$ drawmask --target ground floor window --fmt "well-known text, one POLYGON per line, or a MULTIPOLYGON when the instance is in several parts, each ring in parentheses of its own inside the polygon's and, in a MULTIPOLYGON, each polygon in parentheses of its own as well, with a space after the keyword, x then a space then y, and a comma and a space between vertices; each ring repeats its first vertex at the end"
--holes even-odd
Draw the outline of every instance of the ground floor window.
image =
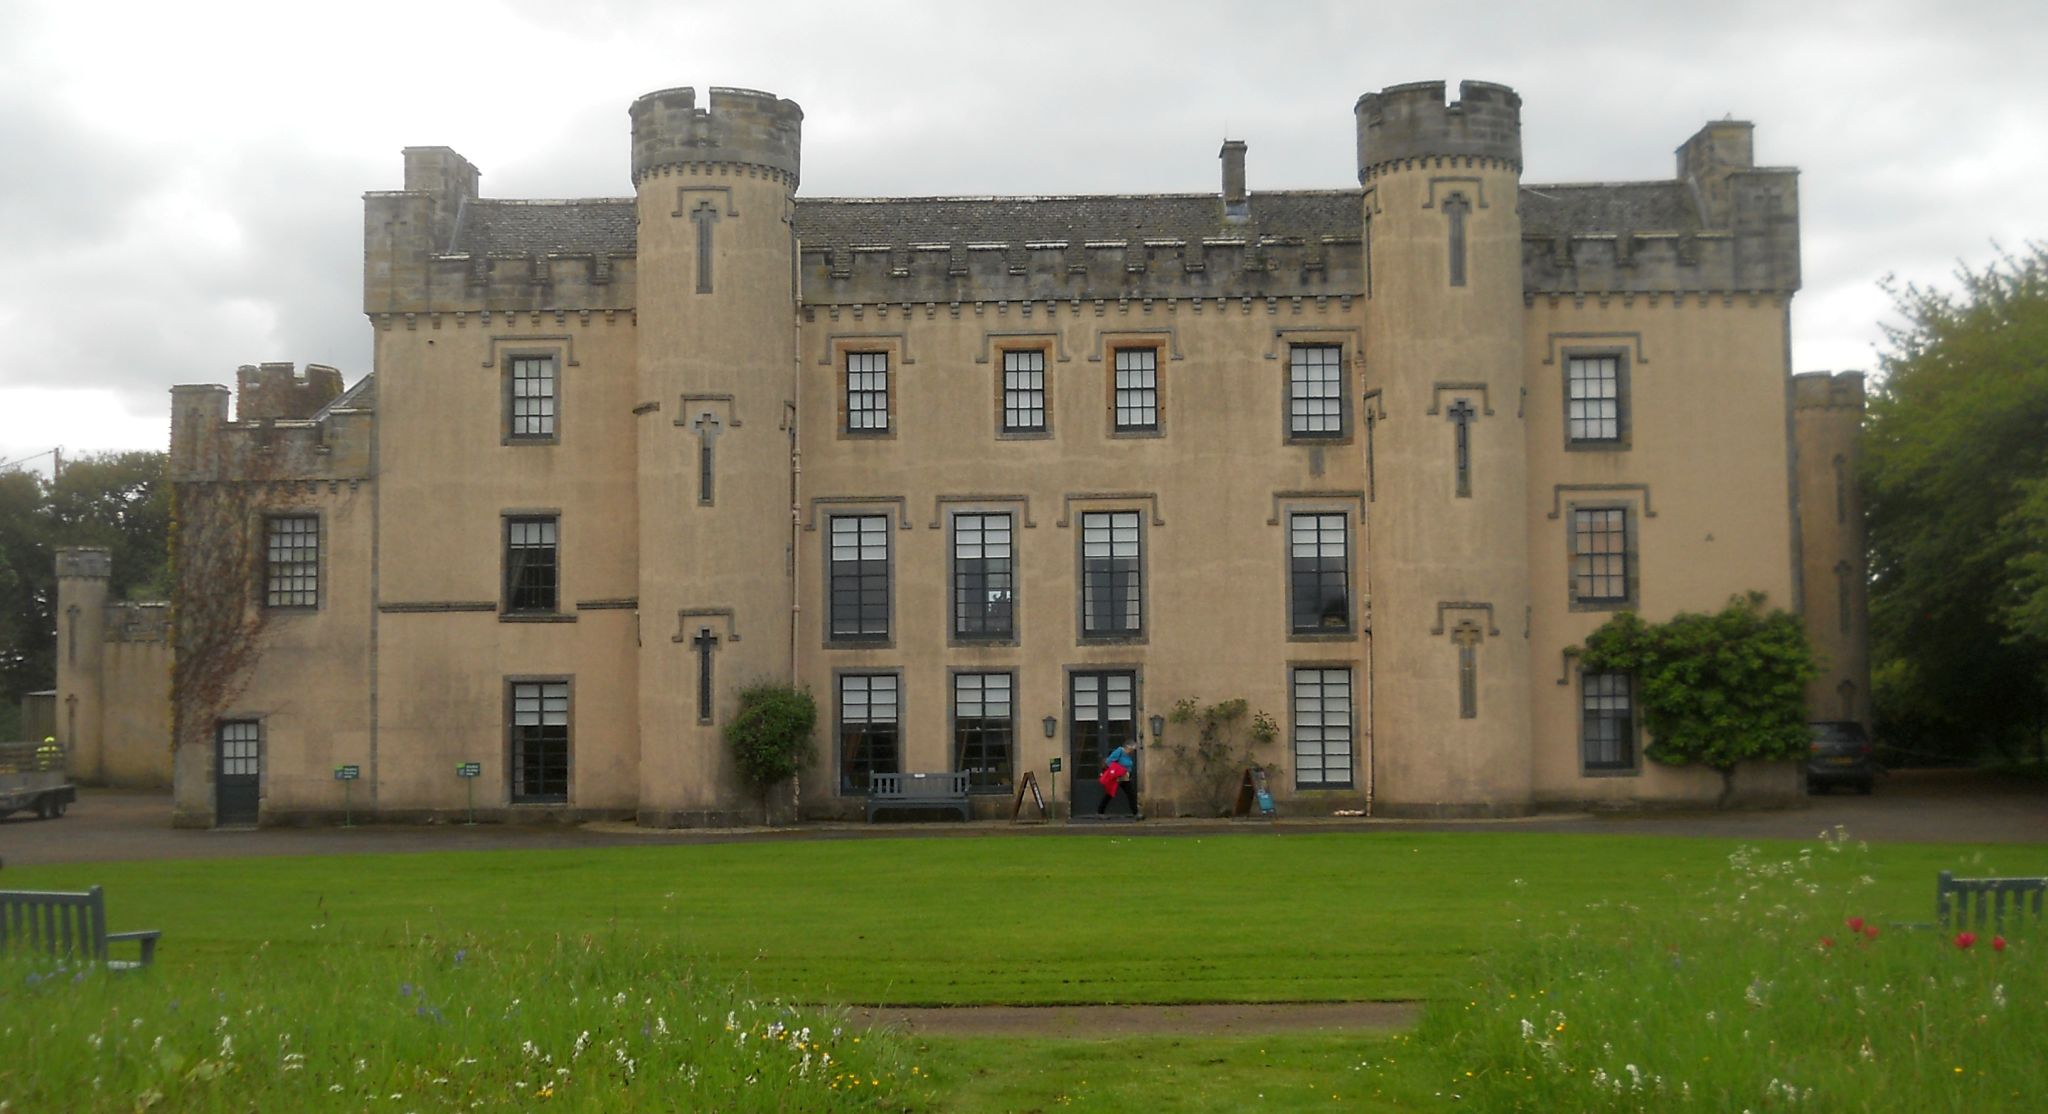
POLYGON ((954 675, 954 704, 955 770, 969 774, 969 786, 972 791, 1007 792, 1011 786, 1014 725, 1012 706, 1012 673, 960 673, 954 675))
POLYGON ((1293 672, 1293 752, 1297 788, 1350 788, 1353 783, 1353 746, 1352 677, 1349 668, 1297 668, 1293 672))
POLYGON ((843 674, 839 679, 839 704, 841 793, 867 794, 874 773, 901 773, 898 698, 899 678, 894 674, 843 674))
POLYGON ((1635 744, 1632 699, 1632 678, 1624 673, 1589 673, 1581 677, 1582 703, 1581 735, 1584 767, 1588 771, 1630 770, 1635 766, 1635 744))
POLYGON ((510 798, 513 803, 566 803, 568 799, 570 754, 569 685, 567 681, 513 682, 510 687, 510 768, 512 779, 510 798))

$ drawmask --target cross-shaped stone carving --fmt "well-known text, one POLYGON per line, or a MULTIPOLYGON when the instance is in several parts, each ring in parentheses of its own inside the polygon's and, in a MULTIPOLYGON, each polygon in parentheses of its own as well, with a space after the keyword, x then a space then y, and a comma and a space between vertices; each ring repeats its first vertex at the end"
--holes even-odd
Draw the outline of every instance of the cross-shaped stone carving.
POLYGON ((77 626, 80 609, 75 603, 66 608, 68 634, 66 645, 67 660, 72 664, 76 664, 77 658, 77 643, 78 637, 77 626))
POLYGON ((1460 718, 1470 719, 1476 717, 1476 648, 1483 637, 1479 627, 1467 619, 1459 623, 1451 633, 1451 639, 1458 649, 1459 707, 1460 718))
POLYGON ((1466 286, 1466 222, 1471 210, 1470 204, 1462 193, 1453 193, 1442 202, 1441 208, 1449 223, 1449 281, 1452 286, 1466 286))
POLYGON ((722 430, 722 424, 717 416, 709 411, 704 411, 694 420, 693 425, 700 439, 700 483, 699 504, 706 505, 713 503, 714 453, 715 443, 722 430))
POLYGON ((1453 423, 1455 432, 1455 456, 1456 496, 1469 497, 1471 493, 1471 430, 1476 412, 1467 400, 1459 398, 1447 410, 1448 420, 1453 423))
POLYGON ((698 206, 689 212, 689 217, 697 226, 698 263, 697 268, 697 293, 712 293, 712 226, 720 220, 716 205, 708 199, 700 202, 698 206))
POLYGON ((702 626, 691 641, 698 654, 698 718, 700 722, 710 722, 713 718, 712 693, 712 655, 718 641, 709 626, 702 626))

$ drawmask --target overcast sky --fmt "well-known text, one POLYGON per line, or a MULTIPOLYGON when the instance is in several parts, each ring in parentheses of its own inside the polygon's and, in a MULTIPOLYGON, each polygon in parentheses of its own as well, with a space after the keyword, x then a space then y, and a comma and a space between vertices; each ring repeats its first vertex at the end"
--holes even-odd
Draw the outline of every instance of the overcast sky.
POLYGON ((67 453, 165 446, 171 384, 232 381, 237 364, 281 360, 334 364, 353 382, 370 369, 370 330, 361 312, 362 192, 400 188, 402 146, 448 144, 480 167, 487 197, 629 196, 627 105, 640 93, 676 85, 753 87, 794 99, 804 108, 803 196, 1214 191, 1220 138, 1246 139, 1252 190, 1355 186, 1353 104, 1359 94, 1406 81, 1479 79, 1511 84, 1522 96, 1527 183, 1669 178, 1674 148, 1710 118, 1753 120, 1759 163, 1799 167, 1805 287, 1794 301, 1794 370, 1871 368, 1887 308, 1881 277, 1943 283, 1956 266, 2048 234, 2048 4, 1977 2, 1540 3, 1036 2, 691 3, 656 0, 356 0, 350 4, 0 0, 0 464, 61 444, 67 453))

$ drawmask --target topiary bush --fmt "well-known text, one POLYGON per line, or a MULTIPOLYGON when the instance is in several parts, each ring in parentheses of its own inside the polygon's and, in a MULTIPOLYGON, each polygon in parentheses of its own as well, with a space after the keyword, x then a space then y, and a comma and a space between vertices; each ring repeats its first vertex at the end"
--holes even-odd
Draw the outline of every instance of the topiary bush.
POLYGON ((741 777, 765 796, 768 789, 794 776, 805 766, 816 760, 816 747, 812 734, 817 720, 817 706, 810 692, 781 683, 765 682, 748 686, 739 693, 739 709, 724 728, 724 737, 731 748, 741 777))

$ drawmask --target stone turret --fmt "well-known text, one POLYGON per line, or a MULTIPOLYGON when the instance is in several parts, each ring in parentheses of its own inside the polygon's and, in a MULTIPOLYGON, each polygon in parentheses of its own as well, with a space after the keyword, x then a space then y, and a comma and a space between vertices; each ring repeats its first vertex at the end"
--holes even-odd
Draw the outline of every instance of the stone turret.
POLYGON ((1377 496, 1368 511, 1372 572, 1373 741, 1386 747, 1375 769, 1381 811, 1449 814, 1524 811, 1531 800, 1526 436, 1523 422, 1519 96, 1502 85, 1466 81, 1449 104, 1442 82, 1400 84, 1357 102, 1358 152, 1368 256, 1364 386, 1378 392, 1376 425, 1369 441, 1377 496))
POLYGON ((1861 432, 1865 403, 1865 378, 1862 372, 1805 373, 1792 376, 1795 481, 1798 503, 1801 612, 1823 670, 1807 687, 1809 718, 1816 720, 1849 720, 1871 726, 1869 643, 1867 534, 1858 476, 1861 465, 1861 432))
POLYGON ((59 741, 68 748, 68 765, 73 777, 96 782, 103 778, 105 741, 102 726, 105 619, 112 571, 111 550, 98 547, 77 547, 57 550, 58 612, 57 676, 59 741))
POLYGON ((641 821, 652 825, 689 825, 759 819, 722 810, 745 797, 719 733, 742 682, 792 675, 791 485, 794 421, 786 421, 797 373, 794 205, 802 112, 794 103, 755 91, 715 88, 701 107, 694 89, 676 88, 644 95, 631 106, 638 229, 638 288, 643 304, 662 308, 638 318, 640 405, 638 431, 641 779, 641 821), (709 706, 699 687, 709 670, 709 706))

